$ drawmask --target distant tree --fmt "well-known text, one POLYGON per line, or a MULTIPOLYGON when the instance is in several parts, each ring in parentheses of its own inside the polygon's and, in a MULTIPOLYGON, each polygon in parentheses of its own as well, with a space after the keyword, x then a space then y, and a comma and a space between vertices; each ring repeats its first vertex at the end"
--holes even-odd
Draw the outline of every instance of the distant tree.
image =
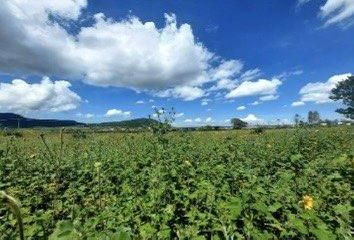
POLYGON ((345 80, 338 83, 334 89, 332 89, 330 99, 334 100, 335 101, 342 100, 343 104, 347 106, 347 108, 340 108, 335 111, 346 116, 347 118, 354 119, 354 75, 351 76, 350 76, 345 80))
POLYGON ((308 114, 308 123, 311 124, 318 124, 320 121, 321 120, 320 117, 319 113, 316 111, 309 111, 308 114))
POLYGON ((301 120, 301 116, 300 115, 296 113, 294 117, 294 119, 295 125, 299 125, 299 124, 301 120))
POLYGON ((248 123, 247 125, 247 122, 240 120, 242 119, 237 118, 233 118, 232 120, 231 118, 231 122, 232 124, 234 129, 241 129, 247 127, 248 123))
POLYGON ((308 123, 311 124, 312 124, 313 120, 313 113, 314 112, 310 111, 308 113, 308 123))

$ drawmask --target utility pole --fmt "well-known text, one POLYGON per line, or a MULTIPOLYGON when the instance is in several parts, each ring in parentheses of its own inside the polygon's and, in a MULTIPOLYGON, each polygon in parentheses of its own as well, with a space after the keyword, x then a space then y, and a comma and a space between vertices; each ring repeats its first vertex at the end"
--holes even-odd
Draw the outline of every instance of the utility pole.
POLYGON ((20 120, 22 119, 18 118, 17 119, 17 124, 18 122, 17 126, 18 130, 20 127, 20 120))

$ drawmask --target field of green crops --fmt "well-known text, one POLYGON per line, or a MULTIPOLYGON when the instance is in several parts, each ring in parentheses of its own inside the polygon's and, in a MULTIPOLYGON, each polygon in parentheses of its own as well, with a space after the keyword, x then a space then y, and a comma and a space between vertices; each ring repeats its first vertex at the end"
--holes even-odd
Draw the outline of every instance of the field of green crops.
MULTIPOLYGON (((39 130, 28 131, 21 137, 0 135, 0 190, 20 201, 25 239, 316 239, 351 239, 351 204, 353 200, 354 128, 349 126, 342 127, 299 129, 267 130, 257 135, 250 130, 216 132, 175 132, 164 134, 142 133, 89 133, 77 136, 65 132, 60 136, 59 130, 45 133, 41 138, 39 130)), ((3 196, 0 200, 0 239, 19 239, 19 224, 3 196)))

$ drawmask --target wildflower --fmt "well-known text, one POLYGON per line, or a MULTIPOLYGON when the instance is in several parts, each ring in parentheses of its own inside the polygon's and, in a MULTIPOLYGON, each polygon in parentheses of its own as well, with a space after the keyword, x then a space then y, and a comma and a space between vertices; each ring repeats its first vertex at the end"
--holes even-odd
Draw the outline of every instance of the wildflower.
POLYGON ((95 166, 96 169, 100 169, 100 168, 102 165, 102 163, 100 162, 95 162, 94 166, 95 166))
POLYGON ((191 166, 191 164, 187 159, 185 162, 186 165, 191 166))
POLYGON ((313 207, 313 198, 311 196, 307 195, 306 194, 303 198, 302 202, 304 209, 309 210, 311 210, 313 207))

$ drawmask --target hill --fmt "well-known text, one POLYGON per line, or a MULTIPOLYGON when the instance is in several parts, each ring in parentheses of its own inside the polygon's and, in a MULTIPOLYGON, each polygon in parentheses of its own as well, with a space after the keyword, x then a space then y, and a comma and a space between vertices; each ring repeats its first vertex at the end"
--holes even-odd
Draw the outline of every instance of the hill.
POLYGON ((10 113, 0 113, 0 127, 16 128, 20 127, 21 128, 44 127, 55 127, 74 126, 81 125, 83 124, 72 120, 68 120, 46 119, 37 119, 27 118, 22 116, 18 114, 10 113))
POLYGON ((146 118, 138 118, 136 119, 128 120, 112 122, 106 122, 95 124, 94 124, 95 126, 104 127, 111 127, 130 128, 145 128, 157 123, 158 123, 157 121, 152 119, 146 118))

